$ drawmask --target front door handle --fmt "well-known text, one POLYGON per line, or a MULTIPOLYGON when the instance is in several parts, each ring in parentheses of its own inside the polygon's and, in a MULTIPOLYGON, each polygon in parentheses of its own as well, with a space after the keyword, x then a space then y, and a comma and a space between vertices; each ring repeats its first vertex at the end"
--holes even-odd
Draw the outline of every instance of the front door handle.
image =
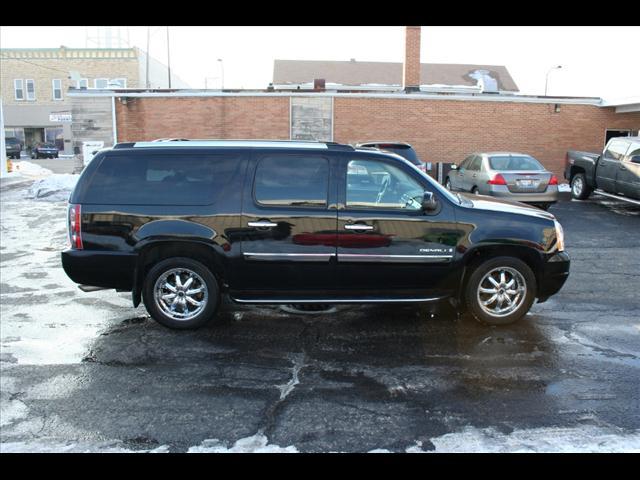
POLYGON ((268 228, 277 227, 278 225, 279 224, 269 221, 265 220, 262 220, 258 221, 248 222, 248 226, 252 227, 261 228, 268 228))
POLYGON ((369 225, 363 224, 348 224, 343 227, 348 230, 363 231, 369 231, 374 229, 374 227, 369 225))

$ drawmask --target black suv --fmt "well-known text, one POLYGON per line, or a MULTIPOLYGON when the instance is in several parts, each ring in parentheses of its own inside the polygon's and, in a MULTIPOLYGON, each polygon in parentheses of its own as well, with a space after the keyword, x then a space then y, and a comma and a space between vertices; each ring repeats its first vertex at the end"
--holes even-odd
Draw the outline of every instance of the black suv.
POLYGON ((430 302, 447 299, 457 308, 470 311, 478 320, 490 324, 508 324, 524 316, 536 298, 541 302, 557 292, 567 279, 570 260, 564 249, 562 228, 552 215, 535 208, 481 196, 467 197, 449 192, 402 157, 395 154, 331 143, 268 141, 173 141, 119 144, 97 154, 83 172, 70 199, 68 224, 71 247, 62 253, 63 270, 86 291, 100 287, 132 292, 134 307, 143 299, 150 316, 171 328, 197 328, 213 317, 224 292, 235 302, 253 304, 319 304, 389 302, 430 302))

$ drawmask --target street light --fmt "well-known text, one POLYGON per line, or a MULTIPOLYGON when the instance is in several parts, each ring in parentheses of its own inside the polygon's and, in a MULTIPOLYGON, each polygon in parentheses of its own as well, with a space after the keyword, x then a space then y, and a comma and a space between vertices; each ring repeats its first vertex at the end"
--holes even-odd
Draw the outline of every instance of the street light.
POLYGON ((548 80, 550 72, 556 69, 561 69, 562 67, 560 64, 549 69, 546 75, 545 88, 545 96, 547 96, 548 84, 548 80))
POLYGON ((224 87, 224 71, 223 60, 219 58, 217 61, 220 62, 221 68, 221 84, 222 82, 221 88, 223 91, 224 87))

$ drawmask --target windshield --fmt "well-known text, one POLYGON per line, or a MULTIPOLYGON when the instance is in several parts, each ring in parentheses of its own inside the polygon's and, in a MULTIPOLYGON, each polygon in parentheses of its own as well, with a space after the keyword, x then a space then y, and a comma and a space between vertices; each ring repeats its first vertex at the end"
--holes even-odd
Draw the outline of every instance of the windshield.
POLYGON ((544 167, 535 159, 533 157, 520 155, 501 155, 497 156, 491 156, 489 159, 491 169, 499 171, 520 171, 524 170, 543 171, 544 167))

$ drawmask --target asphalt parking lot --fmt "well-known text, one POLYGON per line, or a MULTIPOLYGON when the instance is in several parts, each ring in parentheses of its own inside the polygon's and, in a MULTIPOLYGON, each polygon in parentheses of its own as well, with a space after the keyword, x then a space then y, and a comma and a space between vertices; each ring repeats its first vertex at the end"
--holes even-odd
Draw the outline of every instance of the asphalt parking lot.
POLYGON ((640 254, 640 207, 596 197, 584 202, 564 200, 550 209, 563 225, 572 262, 570 277, 560 293, 545 303, 536 305, 522 322, 508 327, 484 327, 445 308, 434 312, 418 306, 343 306, 323 314, 295 314, 278 307, 252 307, 224 304, 217 323, 195 332, 172 332, 149 319, 143 307, 132 309, 128 294, 109 291, 83 293, 63 274, 58 253, 66 244, 65 204, 25 200, 18 185, 2 187, 1 306, 1 396, 0 451, 118 451, 236 451, 247 450, 316 452, 421 451, 640 451, 640 254))

